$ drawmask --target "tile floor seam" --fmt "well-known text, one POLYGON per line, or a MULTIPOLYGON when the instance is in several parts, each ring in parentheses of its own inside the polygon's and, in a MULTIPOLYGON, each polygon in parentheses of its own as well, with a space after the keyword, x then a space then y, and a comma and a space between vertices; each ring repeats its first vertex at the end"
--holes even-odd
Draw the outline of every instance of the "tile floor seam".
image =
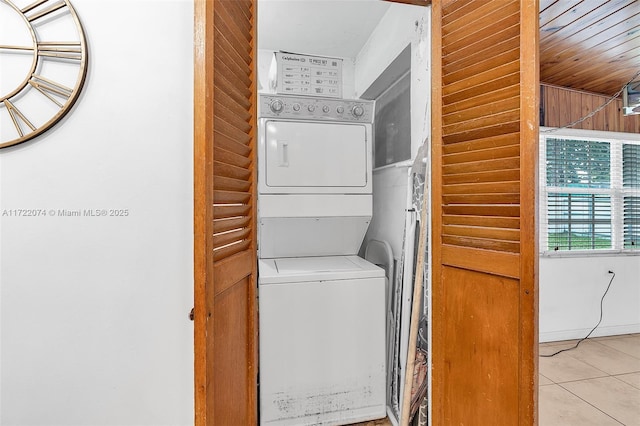
MULTIPOLYGON (((586 360, 577 358, 573 356, 569 353, 567 353, 567 355, 575 360, 582 362, 610 376, 614 375, 612 374, 607 372, 587 361, 586 360)), ((626 353, 609 346, 601 344, 597 342, 594 342, 608 350, 612 350, 616 352, 617 352, 624 357, 625 356, 631 356, 627 354, 626 353)), ((621 373, 616 373, 619 374, 630 374, 638 371, 635 370, 633 371, 621 373)), ((632 357, 633 358, 637 359, 638 358, 632 357)), ((577 347, 576 350, 578 349, 577 347)))
POLYGON ((617 375, 613 375, 609 376, 612 377, 623 383, 628 385, 636 389, 640 389, 640 387, 638 387, 632 384, 625 381, 618 377, 619 376, 629 374, 634 374, 638 372, 634 372, 632 373, 625 373, 617 375))
MULTIPOLYGON (((640 357, 630 353, 622 351, 612 346, 607 345, 605 344, 601 344, 604 346, 608 347, 608 348, 616 350, 636 359, 640 359, 640 357)), ((623 338, 619 339, 615 339, 615 340, 619 341, 622 341, 629 338, 623 338)), ((608 339, 610 340, 614 340, 614 339, 608 339)))
MULTIPOLYGON (((604 374, 603 376, 591 377, 573 380, 570 380, 558 382, 552 382, 559 385, 560 385, 568 383, 572 383, 581 382, 588 380, 595 379, 599 379, 613 376, 605 372, 603 372, 604 374)), ((622 373, 625 374, 631 374, 629 373, 622 373)))
MULTIPOLYGON (((610 414, 604 411, 600 408, 596 406, 570 390, 561 385, 563 384, 558 384, 558 386, 559 386, 565 390, 581 400, 595 409, 606 415, 608 417, 624 426, 627 426, 619 420, 614 417, 610 414)), ((578 380, 581 381, 586 381, 591 379, 587 379, 585 380, 578 380)))

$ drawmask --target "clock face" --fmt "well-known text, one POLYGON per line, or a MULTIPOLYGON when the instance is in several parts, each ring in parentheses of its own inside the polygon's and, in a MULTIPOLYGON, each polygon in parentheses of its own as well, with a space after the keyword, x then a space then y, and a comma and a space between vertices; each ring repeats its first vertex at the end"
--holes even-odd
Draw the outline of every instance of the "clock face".
POLYGON ((0 148, 16 145, 36 137, 52 127, 71 109, 81 90, 86 76, 87 62, 86 40, 77 14, 68 0, 0 0, 0 148))

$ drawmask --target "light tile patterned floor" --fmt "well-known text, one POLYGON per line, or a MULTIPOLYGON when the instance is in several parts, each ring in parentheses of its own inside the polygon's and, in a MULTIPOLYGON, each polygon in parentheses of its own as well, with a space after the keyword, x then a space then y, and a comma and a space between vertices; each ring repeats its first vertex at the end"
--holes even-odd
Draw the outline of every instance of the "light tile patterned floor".
MULTIPOLYGON (((562 353, 550 358, 541 357, 539 363, 539 426, 640 426, 640 333, 627 335, 593 338, 583 342, 575 349, 562 353)), ((540 344, 540 354, 551 354, 560 349, 574 346, 577 340, 545 343, 540 344)), ((363 426, 387 426, 392 424, 387 418, 377 421, 357 424, 363 426)))
MULTIPOLYGON (((539 365, 540 378, 539 409, 539 426, 606 426, 611 425, 640 426, 640 334, 633 334, 590 339, 581 343, 577 349, 561 353, 551 358, 541 357, 539 365)), ((540 354, 550 354, 560 349, 573 346, 576 341, 540 343, 540 354)))

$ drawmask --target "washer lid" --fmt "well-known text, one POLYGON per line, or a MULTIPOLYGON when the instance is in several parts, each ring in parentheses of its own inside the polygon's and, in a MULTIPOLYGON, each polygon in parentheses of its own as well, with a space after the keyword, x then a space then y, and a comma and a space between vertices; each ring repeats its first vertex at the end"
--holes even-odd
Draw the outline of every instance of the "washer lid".
POLYGON ((327 256, 325 257, 311 257, 264 259, 259 259, 259 284, 270 284, 300 282, 372 278, 386 276, 383 269, 357 256, 327 256))

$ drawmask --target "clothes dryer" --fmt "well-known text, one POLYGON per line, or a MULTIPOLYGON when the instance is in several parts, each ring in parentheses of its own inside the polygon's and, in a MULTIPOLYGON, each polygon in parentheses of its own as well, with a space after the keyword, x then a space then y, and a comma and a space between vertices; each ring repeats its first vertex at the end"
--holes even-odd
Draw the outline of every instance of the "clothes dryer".
POLYGON ((261 95, 259 103, 258 177, 259 312, 260 358, 260 423, 264 425, 296 425, 345 424, 385 417, 385 271, 357 256, 372 215, 372 127, 373 105, 370 101, 313 98, 277 95, 261 95))

